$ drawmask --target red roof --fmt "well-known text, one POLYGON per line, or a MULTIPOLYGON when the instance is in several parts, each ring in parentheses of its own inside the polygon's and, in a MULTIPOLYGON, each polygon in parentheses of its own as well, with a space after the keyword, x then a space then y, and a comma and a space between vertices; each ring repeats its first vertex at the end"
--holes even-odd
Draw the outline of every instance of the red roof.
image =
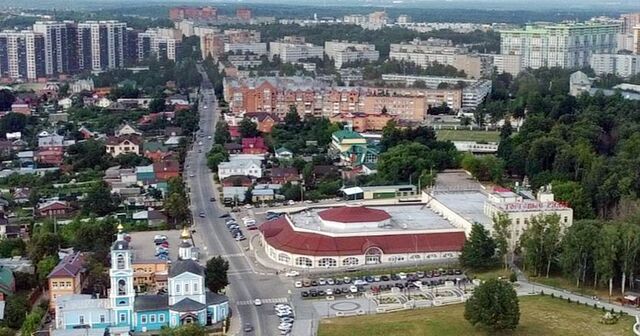
POLYGON ((75 277, 78 273, 82 271, 84 267, 84 259, 82 253, 76 251, 75 253, 68 255, 59 262, 58 264, 51 272, 48 276, 49 278, 60 277, 75 277))
POLYGON ((322 211, 317 214, 322 220, 345 223, 372 222, 378 222, 390 219, 392 217, 384 210, 373 209, 362 206, 353 207, 348 206, 333 208, 322 211))
POLYGON ((336 256, 363 255, 369 247, 375 247, 380 248, 384 254, 417 253, 461 251, 465 240, 465 235, 463 231, 451 232, 441 232, 414 234, 369 235, 344 237, 333 237, 317 233, 300 232, 293 230, 286 217, 282 217, 276 220, 264 222, 259 228, 267 243, 276 249, 296 254, 319 256, 336 256))

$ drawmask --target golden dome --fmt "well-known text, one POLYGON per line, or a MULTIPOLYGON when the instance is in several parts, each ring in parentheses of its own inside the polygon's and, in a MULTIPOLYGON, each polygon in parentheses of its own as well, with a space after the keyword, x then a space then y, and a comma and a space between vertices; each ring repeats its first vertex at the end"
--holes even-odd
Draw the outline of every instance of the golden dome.
POLYGON ((120 233, 122 232, 124 228, 122 224, 120 222, 117 227, 118 232, 120 233))
POLYGON ((187 240, 191 238, 190 232, 186 226, 184 226, 180 237, 182 238, 180 239, 187 240))

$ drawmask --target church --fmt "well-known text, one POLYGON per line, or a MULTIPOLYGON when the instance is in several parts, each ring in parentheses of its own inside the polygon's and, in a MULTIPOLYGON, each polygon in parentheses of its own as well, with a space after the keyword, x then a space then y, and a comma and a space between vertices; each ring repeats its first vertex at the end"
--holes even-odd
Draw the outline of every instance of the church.
POLYGON ((142 294, 136 295, 133 282, 132 252, 123 232, 123 227, 119 224, 117 239, 112 246, 111 251, 110 285, 109 298, 94 298, 90 295, 79 294, 60 296, 56 301, 55 322, 50 335, 56 336, 79 335, 96 336, 111 335, 129 335, 136 332, 148 332, 167 327, 177 327, 185 324, 196 323, 203 326, 221 323, 229 316, 229 304, 226 296, 211 292, 205 287, 204 268, 193 260, 191 238, 189 231, 185 228, 181 235, 181 242, 178 252, 178 259, 172 263, 169 272, 167 294, 142 294))

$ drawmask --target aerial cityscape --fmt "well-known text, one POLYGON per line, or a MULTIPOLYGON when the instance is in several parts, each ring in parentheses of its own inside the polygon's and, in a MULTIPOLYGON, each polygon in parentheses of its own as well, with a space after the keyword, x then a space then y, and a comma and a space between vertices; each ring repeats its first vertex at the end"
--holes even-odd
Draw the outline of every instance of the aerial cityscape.
POLYGON ((534 11, 522 1, 326 1, 310 4, 289 1, 213 2, 157 0, 150 2, 48 0, 34 3, 20 0, 0 7, 0 335, 103 336, 146 335, 169 336, 234 335, 336 336, 441 335, 640 335, 640 102, 640 2, 542 1, 534 11))

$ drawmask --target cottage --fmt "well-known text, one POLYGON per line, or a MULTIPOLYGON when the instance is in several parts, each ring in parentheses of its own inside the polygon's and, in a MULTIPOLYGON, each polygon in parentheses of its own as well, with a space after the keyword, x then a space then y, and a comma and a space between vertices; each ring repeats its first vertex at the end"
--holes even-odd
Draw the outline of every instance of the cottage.
POLYGON ((139 135, 133 134, 126 134, 128 135, 116 136, 111 136, 107 137, 106 146, 106 151, 114 157, 115 157, 121 154, 132 153, 139 155, 142 153, 142 141, 139 135))
POLYGON ((126 135, 133 135, 142 136, 143 132, 139 130, 133 126, 127 123, 126 123, 122 125, 115 131, 115 136, 118 137, 126 135))
POLYGON ((85 256, 80 252, 75 252, 64 257, 52 271, 48 276, 48 285, 50 297, 49 307, 55 310, 57 298, 65 295, 80 294, 84 283, 86 270, 84 266, 85 260, 85 256))
POLYGON ((268 152, 268 148, 266 146, 262 137, 254 137, 252 138, 243 138, 242 141, 243 154, 264 154, 268 152))
POLYGON ((225 150, 230 154, 238 154, 242 153, 243 149, 243 147, 241 144, 235 143, 225 143, 224 146, 225 150))
POLYGON ((232 160, 231 162, 223 162, 218 165, 218 178, 223 179, 230 176, 237 175, 252 176, 250 177, 261 178, 262 176, 262 170, 260 161, 253 160, 249 159, 247 160, 241 159, 236 160, 232 160))
POLYGON ((233 186, 231 187, 223 187, 223 201, 225 205, 236 205, 239 203, 245 203, 246 194, 248 190, 248 187, 238 186, 233 186))
POLYGON ((275 124, 277 124, 280 120, 279 118, 266 112, 248 112, 243 115, 255 123, 256 123, 258 130, 263 133, 270 133, 275 124))
POLYGON ((153 169, 156 179, 164 181, 168 181, 171 178, 180 176, 180 166, 178 161, 172 160, 166 160, 159 162, 155 162, 151 165, 153 165, 153 169))
POLYGON ((154 166, 152 163, 151 165, 145 166, 139 166, 135 167, 136 178, 138 182, 141 182, 146 184, 147 182, 155 180, 156 178, 154 170, 154 166))
POLYGON ((278 159, 284 160, 293 159, 293 152, 288 149, 284 147, 281 147, 275 150, 275 157, 278 159))
POLYGON ((285 184, 289 182, 296 182, 300 180, 300 176, 296 168, 290 167, 292 168, 284 168, 276 167, 271 169, 270 179, 272 184, 285 184))
POLYGON ((167 218, 161 211, 150 208, 150 209, 137 212, 132 214, 132 219, 135 221, 140 221, 145 222, 150 227, 158 227, 162 226, 167 222, 167 218))
POLYGON ((63 217, 69 215, 72 211, 71 207, 69 206, 67 202, 61 201, 51 201, 38 205, 37 210, 37 215, 40 217, 63 217))
POLYGON ((36 162, 52 166, 59 166, 62 164, 64 156, 64 151, 63 147, 51 147, 47 148, 39 149, 36 153, 36 162))

